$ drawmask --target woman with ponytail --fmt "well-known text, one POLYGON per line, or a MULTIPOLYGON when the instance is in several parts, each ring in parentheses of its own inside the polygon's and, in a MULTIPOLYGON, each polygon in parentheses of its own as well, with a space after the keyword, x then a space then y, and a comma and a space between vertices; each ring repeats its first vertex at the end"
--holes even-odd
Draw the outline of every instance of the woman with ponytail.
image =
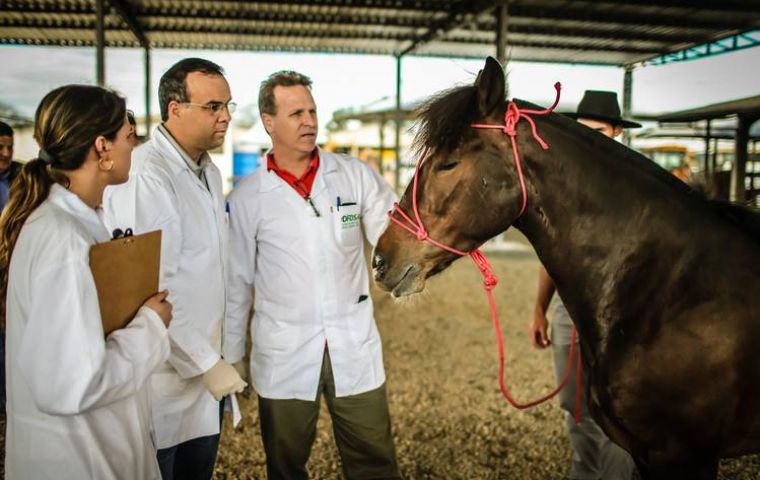
POLYGON ((7 479, 55 478, 60 479, 156 479, 160 477, 151 435, 151 421, 147 384, 151 371, 168 358, 169 344, 166 329, 171 319, 171 306, 166 300, 167 291, 151 297, 128 325, 104 338, 96 289, 89 265, 89 248, 110 238, 97 213, 106 186, 124 183, 128 178, 134 130, 127 122, 125 100, 113 92, 95 86, 69 85, 54 90, 45 96, 36 112, 35 138, 40 147, 38 158, 27 163, 11 188, 10 200, 0 219, 0 291, 4 304, 7 339, 7 384, 8 388, 5 472, 7 479))

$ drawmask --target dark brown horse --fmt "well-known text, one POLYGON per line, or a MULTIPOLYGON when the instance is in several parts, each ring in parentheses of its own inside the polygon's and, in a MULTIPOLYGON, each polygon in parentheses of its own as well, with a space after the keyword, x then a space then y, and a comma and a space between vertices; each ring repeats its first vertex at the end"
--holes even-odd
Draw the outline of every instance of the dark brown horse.
MULTIPOLYGON (((505 111, 505 78, 500 64, 489 58, 474 85, 451 90, 430 101, 423 109, 417 142, 428 154, 419 171, 418 211, 430 237, 457 250, 469 251, 513 225, 527 236, 550 274, 579 331, 584 362, 590 384, 589 399, 593 416, 610 437, 631 453, 645 479, 715 479, 720 458, 760 451, 760 217, 742 208, 708 201, 646 158, 603 135, 558 114, 533 115, 538 133, 551 147, 544 151, 532 136, 529 122, 523 118, 516 126, 516 140, 524 174, 527 209, 520 215, 523 195, 509 138, 500 130, 474 129, 473 123, 504 124, 505 111)), ((421 241, 392 222, 377 244, 372 260, 376 282, 397 297, 422 291, 427 278, 443 270, 460 256, 421 241)), ((411 184, 400 202, 399 209, 413 217, 411 184)), ((518 108, 540 108, 517 100, 518 108)))

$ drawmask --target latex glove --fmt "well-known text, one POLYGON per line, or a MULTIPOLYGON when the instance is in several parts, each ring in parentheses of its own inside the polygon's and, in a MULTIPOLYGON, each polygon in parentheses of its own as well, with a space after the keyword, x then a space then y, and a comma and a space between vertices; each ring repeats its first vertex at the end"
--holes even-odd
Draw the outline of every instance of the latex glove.
POLYGON ((203 382, 206 388, 218 402, 224 397, 232 393, 238 393, 243 391, 247 384, 240 376, 235 368, 221 358, 215 365, 203 374, 203 382))
POLYGON ((233 366, 241 378, 246 381, 248 380, 249 370, 248 372, 249 367, 249 363, 244 360, 246 359, 242 359, 232 365, 233 366))
MULTIPOLYGON (((249 379, 249 362, 245 361, 245 359, 241 359, 240 361, 234 363, 233 366, 243 380, 248 381, 249 379)), ((250 399, 251 393, 251 387, 246 387, 241 394, 245 399, 250 399)))

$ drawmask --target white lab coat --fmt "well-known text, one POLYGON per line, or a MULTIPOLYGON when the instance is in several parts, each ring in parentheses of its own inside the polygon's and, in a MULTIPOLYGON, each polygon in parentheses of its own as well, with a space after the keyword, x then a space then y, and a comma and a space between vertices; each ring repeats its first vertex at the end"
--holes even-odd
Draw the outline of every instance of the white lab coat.
POLYGON ((225 358, 234 363, 245 354, 245 337, 255 290, 255 313, 250 323, 253 344, 250 364, 253 384, 258 393, 265 398, 315 400, 325 346, 327 341, 335 380, 336 395, 340 397, 362 393, 379 387, 385 379, 380 338, 374 321, 361 225, 370 244, 375 244, 387 222, 387 212, 397 198, 388 184, 368 166, 353 158, 320 151, 320 164, 312 189, 312 199, 321 216, 317 217, 309 204, 286 182, 263 166, 246 178, 229 196, 231 261, 225 340, 225 358), (338 196, 343 204, 354 204, 337 208, 338 196))
POLYGON ((173 305, 173 320, 169 328, 171 351, 170 359, 153 374, 151 381, 153 388, 153 413, 158 449, 168 448, 192 439, 219 433, 219 404, 203 385, 202 374, 220 360, 225 300, 227 241, 227 225, 220 172, 212 162, 203 169, 210 188, 192 171, 162 131, 156 128, 150 141, 134 151, 129 180, 126 184, 108 188, 104 196, 105 223, 111 228, 133 227, 135 234, 162 229, 161 273, 160 287, 169 290, 169 300, 173 305))
POLYGON ((7 418, 5 472, 7 479, 159 479, 160 475, 152 439, 148 379, 151 372, 169 356, 169 344, 166 328, 153 310, 143 307, 128 325, 104 338, 96 289, 89 265, 89 249, 92 244, 109 240, 108 234, 93 209, 59 185, 53 185, 49 197, 30 215, 20 233, 10 263, 7 303, 7 418))

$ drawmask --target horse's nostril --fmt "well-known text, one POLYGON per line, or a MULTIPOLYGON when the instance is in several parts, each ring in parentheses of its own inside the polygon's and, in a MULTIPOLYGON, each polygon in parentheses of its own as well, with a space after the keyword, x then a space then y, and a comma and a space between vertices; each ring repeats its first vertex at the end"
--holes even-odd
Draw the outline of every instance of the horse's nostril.
POLYGON ((383 279, 387 271, 387 262, 384 256, 376 252, 372 257, 372 266, 375 280, 379 281, 383 279))
POLYGON ((376 270, 379 270, 384 269, 386 263, 385 260, 382 255, 381 255, 377 253, 373 255, 372 260, 372 268, 376 270))

